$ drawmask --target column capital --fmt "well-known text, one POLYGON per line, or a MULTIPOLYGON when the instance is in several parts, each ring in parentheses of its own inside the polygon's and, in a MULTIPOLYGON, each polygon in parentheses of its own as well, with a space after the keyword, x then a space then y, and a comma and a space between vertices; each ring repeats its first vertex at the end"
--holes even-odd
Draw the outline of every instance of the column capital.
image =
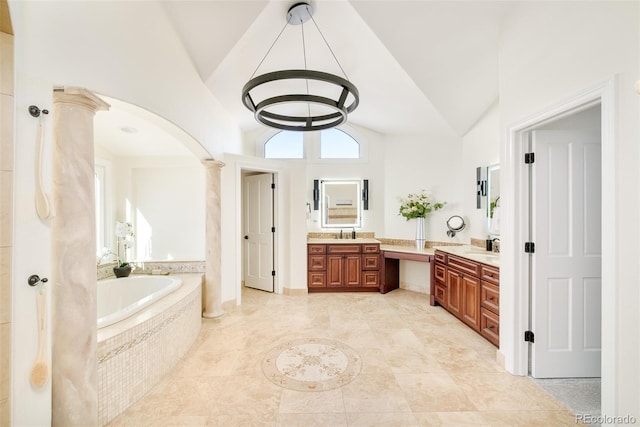
POLYGON ((225 166, 225 163, 218 160, 212 159, 206 159, 201 162, 205 167, 210 168, 215 168, 213 167, 220 169, 225 166))
POLYGON ((104 101, 92 92, 84 88, 64 86, 64 87, 54 89, 54 94, 53 98, 54 104, 61 103, 72 104, 82 106, 89 109, 94 112, 102 110, 109 110, 110 105, 104 101))

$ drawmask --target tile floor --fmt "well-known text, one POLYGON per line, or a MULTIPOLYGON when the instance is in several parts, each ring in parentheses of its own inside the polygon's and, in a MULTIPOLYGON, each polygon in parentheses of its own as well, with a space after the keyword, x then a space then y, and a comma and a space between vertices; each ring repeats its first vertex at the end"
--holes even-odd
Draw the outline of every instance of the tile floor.
POLYGON ((441 308, 428 306, 428 295, 399 290, 384 295, 373 293, 314 294, 304 296, 281 296, 248 289, 243 293, 243 304, 218 320, 204 320, 200 337, 175 370, 142 399, 109 424, 110 427, 129 426, 360 426, 429 426, 433 425, 540 426, 575 425, 575 416, 528 378, 510 375, 496 364, 494 347, 441 308), (362 371, 352 382, 338 389, 320 392, 299 392, 282 388, 268 381, 260 370, 264 353, 285 340, 303 337, 329 338, 341 341, 357 351, 363 359, 362 371))

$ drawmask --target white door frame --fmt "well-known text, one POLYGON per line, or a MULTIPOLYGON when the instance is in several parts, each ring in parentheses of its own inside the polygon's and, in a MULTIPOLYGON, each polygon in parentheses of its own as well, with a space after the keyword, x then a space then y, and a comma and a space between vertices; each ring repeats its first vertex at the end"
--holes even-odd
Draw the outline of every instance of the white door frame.
MULTIPOLYGON (((505 367, 509 372, 519 375, 528 375, 528 345, 523 338, 523 333, 529 328, 529 280, 528 255, 524 253, 524 244, 528 236, 528 202, 527 179, 528 170, 523 160, 526 149, 525 133, 542 123, 568 115, 599 102, 601 106, 602 146, 602 207, 615 206, 615 91, 616 87, 615 76, 506 128, 506 142, 503 146, 501 171, 502 195, 502 207, 507 214, 503 217, 503 233, 501 256, 501 282, 506 285, 500 287, 501 309, 501 347, 499 351, 505 362, 505 367)), ((602 242, 602 409, 604 414, 618 400, 615 387, 615 367, 617 340, 616 336, 617 324, 615 313, 616 289, 615 263, 616 253, 616 234, 603 232, 602 242)), ((615 210, 602 208, 602 230, 616 230, 615 210)))
POLYGON ((242 232, 244 241, 242 251, 243 256, 244 286, 262 290, 269 292, 274 292, 275 277, 271 273, 276 270, 274 254, 275 240, 275 234, 272 229, 275 225, 274 205, 275 199, 275 191, 272 187, 275 183, 275 175, 271 173, 249 173, 243 175, 241 184, 243 189, 242 202, 243 228, 242 232), (256 197, 260 200, 258 212, 258 230, 250 230, 247 220, 256 214, 249 207, 254 197, 252 192, 247 186, 249 181, 257 179, 260 194, 256 197), (257 275, 250 279, 250 256, 252 243, 258 245, 258 265, 252 265, 256 270, 257 275), (267 243, 264 239, 267 235, 270 243, 270 263, 268 271, 263 271, 262 259, 265 254, 261 243, 267 243), (268 191, 269 209, 263 211, 263 201, 264 191, 268 191), (269 222, 268 229, 262 229, 263 224, 261 222, 263 215, 268 217, 269 222), (263 188, 268 182, 268 189, 263 188))

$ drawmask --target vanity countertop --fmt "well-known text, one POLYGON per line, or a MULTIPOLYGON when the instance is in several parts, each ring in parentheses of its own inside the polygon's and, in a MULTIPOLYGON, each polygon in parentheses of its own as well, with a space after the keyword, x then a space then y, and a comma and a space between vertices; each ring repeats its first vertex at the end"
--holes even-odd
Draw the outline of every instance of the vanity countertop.
POLYGON ((433 249, 469 259, 478 262, 500 268, 500 254, 484 250, 484 249, 476 246, 468 245, 462 245, 458 246, 435 246, 433 249))
POLYGON ((410 254, 415 254, 434 255, 434 248, 429 248, 419 249, 414 246, 403 246, 397 245, 381 244, 380 249, 383 251, 398 252, 410 254))
POLYGON ((342 238, 344 239, 332 238, 308 238, 307 241, 308 244, 377 244, 381 242, 377 239, 371 238, 362 238, 350 239, 342 238))

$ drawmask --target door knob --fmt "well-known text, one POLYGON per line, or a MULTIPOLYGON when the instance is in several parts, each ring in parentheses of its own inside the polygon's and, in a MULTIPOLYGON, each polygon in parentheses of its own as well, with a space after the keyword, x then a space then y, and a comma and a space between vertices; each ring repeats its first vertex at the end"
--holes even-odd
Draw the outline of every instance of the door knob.
POLYGON ((248 240, 249 238, 248 234, 247 236, 246 234, 244 237, 245 240, 248 240))

